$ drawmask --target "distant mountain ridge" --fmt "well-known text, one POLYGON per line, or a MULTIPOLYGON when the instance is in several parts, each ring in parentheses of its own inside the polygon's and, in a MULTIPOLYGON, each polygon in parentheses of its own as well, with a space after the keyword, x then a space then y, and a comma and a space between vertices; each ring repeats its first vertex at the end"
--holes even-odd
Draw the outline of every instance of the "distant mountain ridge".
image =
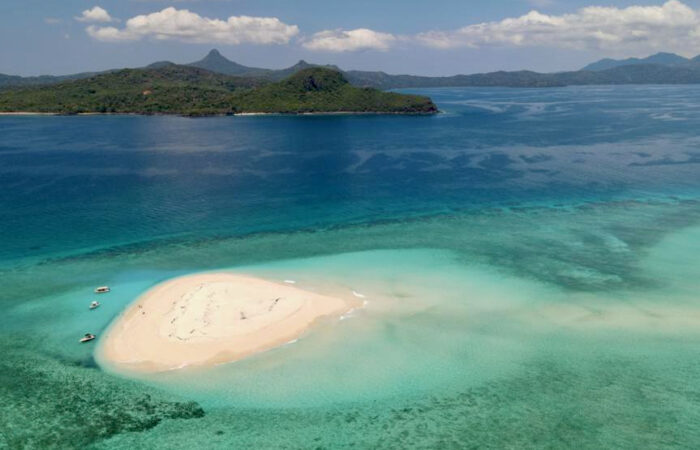
POLYGON ((86 78, 101 73, 106 73, 104 72, 83 72, 81 73, 58 76, 46 75, 25 77, 13 75, 0 74, 0 88, 7 87, 40 85, 57 83, 58 82, 74 80, 86 78))
MULTIPOLYGON (((261 78, 272 81, 279 81, 302 70, 315 67, 323 67, 342 72, 337 66, 312 64, 300 59, 295 65, 282 69, 271 69, 252 67, 239 64, 226 58, 216 49, 212 49, 203 59, 183 65, 198 68, 221 74, 242 77, 261 78)), ((36 86, 86 78, 101 74, 117 71, 123 69, 111 69, 109 70, 56 76, 48 75, 24 77, 13 75, 0 74, 0 88, 7 87, 36 86)), ((175 66, 179 64, 169 61, 158 61, 143 67, 145 69, 156 69, 168 66, 175 66)))
POLYGON ((688 65, 696 63, 700 63, 700 56, 693 59, 689 59, 673 53, 661 52, 645 58, 630 58, 619 60, 605 58, 590 64, 580 70, 595 71, 607 70, 613 68, 631 65, 648 64, 653 64, 669 66, 679 66, 688 65))
MULTIPOLYGON (((246 66, 230 60, 214 48, 203 59, 185 65, 224 75, 271 81, 280 81, 302 70, 319 67, 340 71, 352 85, 382 89, 441 87, 557 87, 571 85, 662 84, 700 84, 700 56, 690 59, 671 53, 658 53, 645 58, 631 58, 620 60, 604 59, 588 65, 581 70, 555 73, 541 73, 530 71, 502 71, 478 74, 435 77, 407 75, 394 75, 379 71, 342 70, 336 66, 312 64, 302 60, 290 67, 283 69, 270 69, 246 66)), ((0 74, 0 88, 43 85, 86 78, 99 74, 113 71, 93 72, 62 76, 23 77, 0 74)), ((169 61, 158 61, 146 67, 153 69, 177 65, 169 61)))

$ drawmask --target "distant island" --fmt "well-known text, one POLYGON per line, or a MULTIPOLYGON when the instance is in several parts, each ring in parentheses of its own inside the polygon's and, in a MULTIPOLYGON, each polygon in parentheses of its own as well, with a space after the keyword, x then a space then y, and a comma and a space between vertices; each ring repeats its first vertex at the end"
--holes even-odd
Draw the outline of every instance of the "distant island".
POLYGON ((660 52, 645 58, 630 58, 617 60, 615 59, 606 58, 587 65, 581 70, 594 71, 601 71, 625 66, 638 65, 657 65, 675 67, 682 67, 700 69, 700 55, 692 59, 686 58, 676 54, 664 52, 660 52))
MULTIPOLYGON (((554 73, 540 73, 532 71, 502 71, 480 74, 434 77, 410 75, 394 75, 379 71, 340 70, 337 66, 312 64, 302 60, 293 66, 278 70, 246 66, 227 59, 217 50, 211 50, 202 60, 179 66, 169 61, 156 62, 142 69, 164 69, 170 67, 186 67, 202 69, 217 74, 257 80, 258 84, 280 81, 306 69, 323 68, 340 72, 351 86, 381 89, 444 87, 559 87, 575 85, 663 84, 700 84, 700 56, 691 59, 670 53, 660 53, 644 58, 631 58, 620 60, 604 59, 588 65, 580 70, 554 73)), ((0 89, 14 89, 31 86, 40 86, 94 77, 123 70, 119 69, 99 73, 89 72, 58 76, 24 77, 0 74, 0 89)))
POLYGON ((385 92, 372 88, 351 86, 343 74, 333 69, 318 67, 304 68, 279 81, 253 77, 240 77, 215 73, 201 68, 166 63, 143 69, 125 69, 93 75, 86 78, 66 80, 48 85, 28 86, 0 91, 0 112, 25 112, 67 114, 103 113, 174 114, 193 116, 252 113, 276 113, 291 114, 314 113, 380 113, 403 114, 433 114, 439 110, 428 97, 385 92))
POLYGON ((350 83, 359 86, 370 86, 381 89, 441 87, 558 87, 581 85, 665 84, 700 84, 700 56, 690 59, 670 53, 659 53, 645 58, 631 58, 623 60, 605 59, 588 65, 580 70, 551 73, 540 73, 526 70, 518 71, 500 71, 480 74, 433 77, 406 75, 392 75, 382 72, 350 71, 344 72, 350 83))

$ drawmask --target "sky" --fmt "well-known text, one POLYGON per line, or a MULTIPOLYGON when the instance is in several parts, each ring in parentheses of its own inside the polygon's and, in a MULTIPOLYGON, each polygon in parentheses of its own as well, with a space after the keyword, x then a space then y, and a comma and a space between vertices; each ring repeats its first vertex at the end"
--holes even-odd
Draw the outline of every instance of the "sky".
POLYGON ((151 0, 0 0, 0 73, 21 75, 64 74, 124 67, 137 67, 164 60, 182 63, 197 61, 214 47, 231 60, 253 67, 286 68, 301 59, 317 64, 334 64, 344 69, 381 70, 390 73, 438 75, 524 69, 546 71, 574 70, 603 57, 645 56, 664 50, 690 57, 700 54, 700 0, 484 0, 151 0))

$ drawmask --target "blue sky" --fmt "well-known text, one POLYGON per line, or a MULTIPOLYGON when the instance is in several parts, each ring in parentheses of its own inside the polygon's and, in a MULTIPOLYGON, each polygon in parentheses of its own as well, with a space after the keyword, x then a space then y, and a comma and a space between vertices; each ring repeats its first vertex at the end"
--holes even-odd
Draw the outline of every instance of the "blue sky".
POLYGON ((466 1, 452 0, 357 0, 340 2, 311 0, 1 0, 0 5, 0 73, 27 75, 62 74, 119 67, 138 67, 161 59, 185 63, 200 59, 210 48, 217 48, 229 58, 245 65, 282 68, 304 59, 311 62, 335 64, 343 68, 432 75, 523 69, 550 71, 575 69, 602 57, 642 56, 659 51, 674 51, 690 57, 700 53, 700 0, 643 1, 515 0, 466 1))

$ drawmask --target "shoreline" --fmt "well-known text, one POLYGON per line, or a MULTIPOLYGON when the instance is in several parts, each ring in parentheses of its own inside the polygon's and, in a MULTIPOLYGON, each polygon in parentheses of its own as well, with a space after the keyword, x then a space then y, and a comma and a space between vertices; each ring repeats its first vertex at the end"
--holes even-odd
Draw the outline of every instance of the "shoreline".
POLYGON ((360 305, 354 298, 324 295, 302 289, 292 285, 229 272, 215 272, 183 276, 160 283, 140 296, 112 321, 96 349, 96 356, 100 364, 125 372, 154 373, 193 367, 208 367, 237 361, 252 355, 283 346, 297 340, 324 319, 335 318, 339 319, 360 305))
POLYGON ((348 111, 326 112, 253 112, 231 113, 222 113, 195 115, 176 113, 154 113, 120 112, 116 113, 108 112, 92 112, 70 113, 45 112, 17 111, 15 112, 0 112, 0 116, 61 116, 65 117, 84 116, 169 116, 189 118, 232 117, 274 116, 324 116, 347 115, 355 116, 364 115, 430 116, 440 114, 442 111, 426 112, 352 112, 348 111))

